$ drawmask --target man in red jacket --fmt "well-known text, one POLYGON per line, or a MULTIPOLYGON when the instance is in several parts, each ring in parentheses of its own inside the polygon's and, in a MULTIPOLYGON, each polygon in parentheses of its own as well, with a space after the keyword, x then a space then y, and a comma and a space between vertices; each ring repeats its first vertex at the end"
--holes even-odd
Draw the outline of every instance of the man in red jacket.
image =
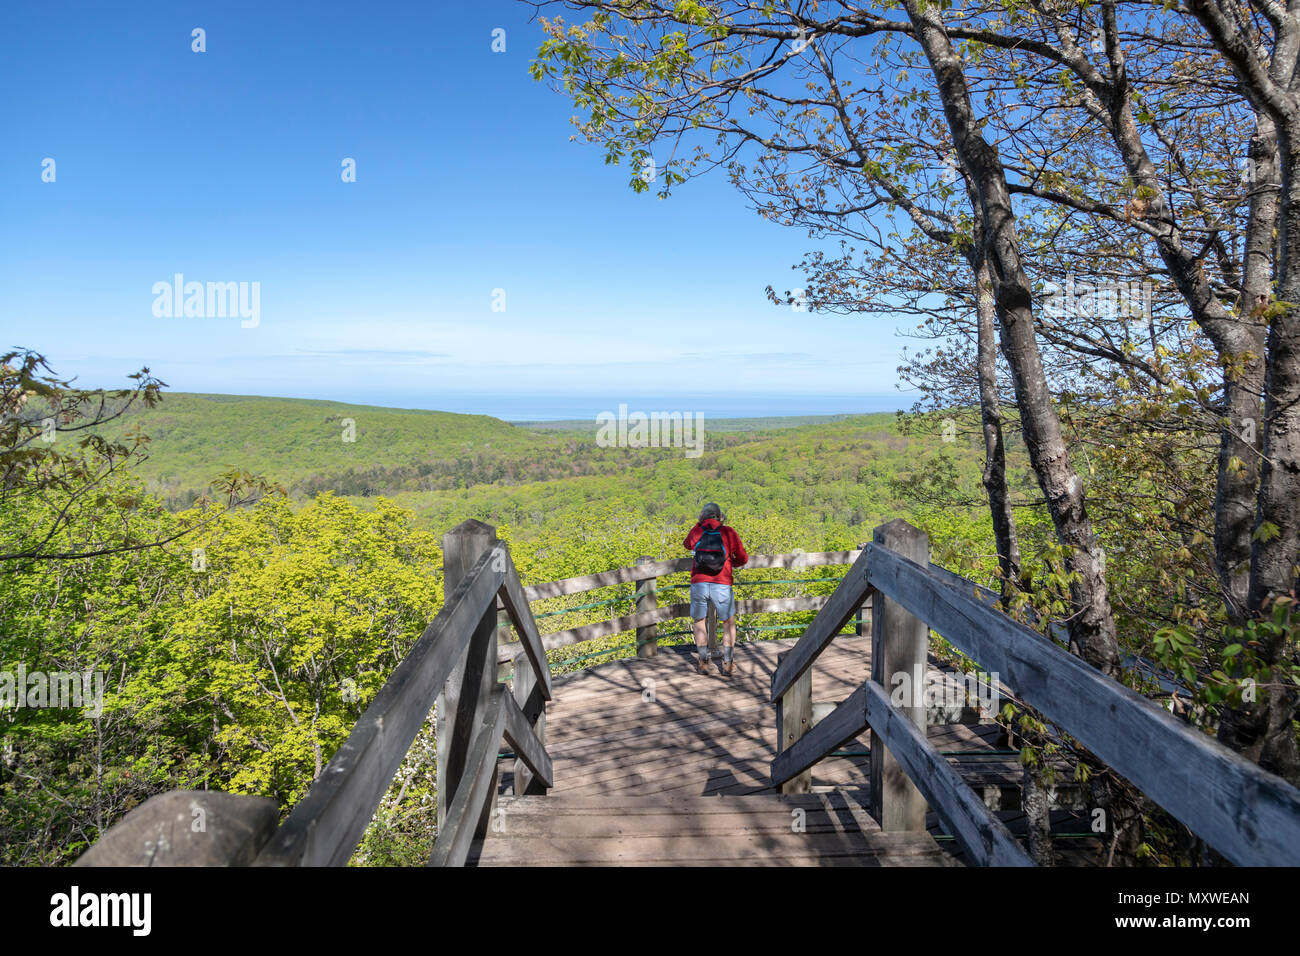
POLYGON ((722 673, 730 677, 734 672, 734 649, 736 633, 732 570, 747 563, 748 555, 737 532, 723 523, 723 516, 717 503, 708 503, 703 507, 698 521, 684 541, 684 547, 694 553, 690 590, 691 615, 694 622, 694 636, 698 654, 697 672, 707 674, 711 655, 707 641, 707 614, 710 600, 724 624, 722 673))

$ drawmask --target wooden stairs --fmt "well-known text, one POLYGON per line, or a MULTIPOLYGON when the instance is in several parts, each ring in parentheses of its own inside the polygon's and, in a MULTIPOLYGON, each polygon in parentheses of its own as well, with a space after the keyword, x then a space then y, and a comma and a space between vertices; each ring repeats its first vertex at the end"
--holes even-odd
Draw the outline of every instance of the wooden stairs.
MULTIPOLYGON (((973 698, 926 692, 955 679, 927 655, 931 630, 992 673, 996 684, 1073 737, 1231 862, 1241 865, 1295 865, 1300 844, 1300 792, 1001 612, 988 589, 929 564, 928 539, 903 520, 888 522, 857 552, 755 556, 750 564, 767 569, 850 563, 832 595, 742 599, 736 606, 746 615, 816 610, 800 638, 741 645, 735 675, 695 673, 690 647, 664 644, 657 655, 614 661, 555 677, 547 651, 636 631, 639 652, 657 646, 656 626, 687 613, 689 606, 657 603, 657 578, 684 571, 687 559, 654 562, 523 588, 506 546, 491 527, 471 519, 443 536, 445 602, 305 795, 284 820, 271 799, 205 791, 174 791, 148 799, 102 836, 77 865, 345 866, 432 709, 437 723, 438 830, 428 865, 948 865, 1033 866, 1024 846, 1017 752, 990 718, 998 703, 985 684, 973 698), (541 636, 530 604, 619 584, 636 584, 637 613, 541 636), (910 686, 928 698, 913 709, 894 692, 910 686), (204 829, 185 825, 201 809, 213 817, 204 829), (520 640, 500 642, 504 616, 520 640), (873 680, 872 645, 881 655, 873 680), (842 631, 857 620, 858 636, 842 631)), ((1048 799, 1055 863, 1104 864, 1107 832, 1063 775, 1048 799)))
POLYGON ((747 866, 959 866, 928 833, 883 833, 864 808, 844 792, 741 796, 530 796, 501 798, 488 835, 470 854, 469 863, 484 866, 747 866))
MULTIPOLYGON (((554 679, 554 697, 546 711, 546 747, 554 762, 556 787, 544 796, 514 796, 509 761, 504 762, 487 837, 473 845, 469 865, 756 865, 869 866, 962 865, 956 845, 938 843, 930 833, 884 833, 867 811, 869 733, 844 745, 843 752, 816 765, 811 794, 781 794, 770 784, 769 767, 774 754, 776 715, 767 693, 779 653, 795 646, 793 639, 743 644, 736 651, 737 671, 732 677, 695 674, 690 647, 661 647, 656 658, 618 660, 554 679)), ((977 759, 960 761, 971 783, 986 790, 988 804, 1014 809, 1019 788, 1014 756, 1007 756, 999 727, 966 712, 966 722, 932 725, 929 738, 942 750, 960 750, 977 759)), ((816 698, 842 699, 871 673, 871 640, 866 637, 840 637, 820 657, 813 691, 816 698)))

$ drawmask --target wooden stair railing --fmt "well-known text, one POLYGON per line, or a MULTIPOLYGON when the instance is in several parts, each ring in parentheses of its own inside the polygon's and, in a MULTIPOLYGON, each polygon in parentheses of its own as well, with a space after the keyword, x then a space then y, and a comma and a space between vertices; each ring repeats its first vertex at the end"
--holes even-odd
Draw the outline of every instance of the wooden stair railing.
MULTIPOLYGON (((530 602, 573 595, 621 584, 635 584, 639 589, 634 613, 541 635, 542 645, 547 651, 595 640, 632 630, 637 632, 637 657, 654 657, 657 650, 656 625, 675 619, 689 617, 689 601, 660 604, 656 583, 659 577, 690 571, 692 557, 661 561, 639 560, 637 565, 530 586, 523 589, 523 597, 530 602)), ((794 569, 851 564, 862 552, 855 550, 834 552, 798 552, 768 555, 752 555, 740 574, 757 569, 789 568, 794 569)), ((736 599, 736 615, 819 610, 829 598, 819 595, 800 595, 795 597, 736 599)), ((506 665, 518 650, 515 644, 500 644, 497 662, 506 665)), ((710 645, 715 647, 716 621, 710 620, 710 645)))
MULTIPOLYGON (((832 595, 738 600, 738 613, 819 610, 792 651, 782 654, 770 686, 780 732, 770 778, 787 794, 809 790, 813 765, 868 728, 872 730, 870 810, 886 831, 924 831, 927 801, 977 864, 1033 865, 1015 840, 926 739, 926 707, 915 700, 905 709, 892 705, 886 686, 903 679, 919 691, 924 682, 930 626, 1235 863, 1250 865, 1300 863, 1300 792, 1000 612, 993 593, 929 563, 927 538, 904 521, 876 528, 872 543, 857 551, 753 556, 748 568, 806 567, 853 563, 832 595), (872 677, 839 704, 820 704, 815 722, 810 674, 818 656, 855 615, 865 622, 872 606, 872 677)), ((688 569, 690 558, 657 562, 523 588, 506 547, 488 525, 469 520, 444 536, 444 605, 391 676, 307 794, 277 829, 275 803, 264 798, 205 791, 174 791, 151 798, 108 831, 75 865, 346 865, 437 697, 439 832, 429 864, 458 866, 490 828, 500 744, 505 740, 515 752, 515 794, 544 794, 553 784, 552 764, 545 747, 545 704, 552 692, 546 650, 636 628, 639 655, 654 656, 657 623, 689 614, 688 603, 658 605, 654 579, 688 569), (621 583, 640 583, 635 614, 541 636, 529 602, 621 583), (496 682, 500 661, 514 661, 511 692, 496 682), (514 627, 520 642, 499 643, 499 615, 514 627)))
POLYGON ((429 865, 463 865, 473 839, 487 833, 501 740, 508 742, 516 756, 516 793, 543 793, 553 785, 552 763, 543 743, 541 714, 551 695, 551 679, 545 651, 510 554, 491 526, 469 520, 443 536, 445 604, 392 674, 304 797, 276 829, 274 803, 264 798, 181 790, 151 798, 112 828, 78 861, 79 865, 161 865, 346 866, 437 698, 439 828, 429 865), (497 683, 497 600, 521 638, 513 695, 497 683), (220 827, 211 820, 201 832, 188 826, 192 806, 219 813, 220 827))
POLYGON ((992 606, 975 584, 929 567, 928 539, 914 527, 897 520, 877 529, 841 584, 772 676, 771 699, 778 707, 778 753, 770 768, 773 784, 799 789, 800 776, 846 741, 871 728, 872 812, 884 830, 923 830, 926 799, 972 860, 979 865, 1033 865, 1017 842, 926 740, 924 707, 895 708, 886 686, 905 680, 916 690, 924 686, 925 651, 931 627, 1199 836, 1224 857, 1240 865, 1295 865, 1300 862, 1300 790, 1267 772, 992 606), (877 596, 872 639, 872 677, 812 727, 809 688, 812 664, 870 593, 877 596))

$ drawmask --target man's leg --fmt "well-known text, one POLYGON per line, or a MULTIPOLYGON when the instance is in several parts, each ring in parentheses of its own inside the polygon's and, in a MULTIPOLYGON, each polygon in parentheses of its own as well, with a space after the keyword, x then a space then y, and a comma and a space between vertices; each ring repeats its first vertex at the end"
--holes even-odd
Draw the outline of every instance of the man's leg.
POLYGON ((734 670, 734 648, 736 637, 736 620, 734 615, 724 621, 723 650, 723 670, 726 675, 731 675, 734 670))
POLYGON ((729 586, 725 599, 726 606, 725 611, 727 615, 724 622, 723 648, 724 670, 729 676, 733 671, 733 658, 737 632, 734 599, 734 593, 729 586))
POLYGON ((694 620, 693 628, 700 669, 707 667, 711 657, 707 639, 707 619, 694 620))
POLYGON ((695 642, 699 659, 699 669, 703 672, 710 659, 710 652, 707 643, 707 631, 708 591, 707 584, 700 582, 693 582, 690 587, 691 616, 694 622, 693 626, 695 642))

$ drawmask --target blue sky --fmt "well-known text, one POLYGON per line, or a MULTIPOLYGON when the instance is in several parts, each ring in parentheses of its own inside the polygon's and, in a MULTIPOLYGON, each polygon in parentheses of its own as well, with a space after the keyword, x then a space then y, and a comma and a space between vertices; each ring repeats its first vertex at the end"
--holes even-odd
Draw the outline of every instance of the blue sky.
POLYGON ((528 6, 508 0, 475 3, 11 3, 0 42, 0 130, 0 308, 6 345, 32 347, 85 386, 112 386, 145 363, 174 390, 293 396, 493 414, 508 418, 589 417, 618 405, 723 415, 875 411, 911 404, 894 386, 902 340, 892 323, 799 313, 766 302, 763 287, 799 284, 790 266, 815 244, 805 233, 763 222, 720 175, 686 184, 667 201, 628 189, 628 167, 605 166, 599 149, 570 141, 570 103, 526 74, 541 35, 528 6), (157 317, 153 287, 179 273, 188 281, 260 283, 259 322, 249 329, 236 317, 157 317), (491 52, 492 29, 506 29, 506 53, 491 52), (194 27, 206 30, 206 53, 191 52, 194 27), (342 182, 341 163, 356 159, 356 183, 342 182), (46 157, 55 159, 55 182, 41 182, 46 157), (492 311, 494 289, 505 291, 505 312, 492 311))

